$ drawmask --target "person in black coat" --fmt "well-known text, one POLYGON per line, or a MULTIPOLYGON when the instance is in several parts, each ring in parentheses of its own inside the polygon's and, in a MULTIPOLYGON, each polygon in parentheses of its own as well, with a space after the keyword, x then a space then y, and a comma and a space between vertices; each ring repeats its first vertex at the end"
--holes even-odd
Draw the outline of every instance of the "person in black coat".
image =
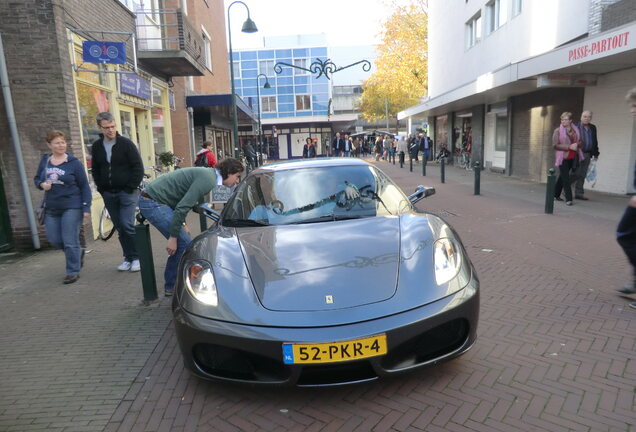
POLYGON ((140 270, 139 257, 134 240, 135 231, 134 224, 134 216, 138 199, 138 188, 143 177, 144 171, 143 163, 136 145, 129 139, 120 135, 117 131, 117 127, 113 115, 108 112, 101 112, 96 116, 96 121, 102 132, 99 139, 92 144, 92 150, 91 169, 93 178, 98 190, 104 199, 104 203, 110 215, 113 224, 118 231, 120 244, 123 251, 124 261, 116 268, 120 271, 130 271, 134 272, 140 270))
POLYGON ((306 138, 306 143, 303 147, 303 158, 315 158, 316 156, 316 148, 311 137, 307 137, 309 138, 306 138))
POLYGON ((591 123, 593 113, 586 109, 581 116, 581 122, 576 125, 580 132, 583 145, 583 153, 585 157, 580 161, 576 172, 575 195, 575 199, 582 200, 589 200, 584 194, 584 183, 591 160, 596 160, 600 154, 598 148, 597 129, 595 125, 591 123))

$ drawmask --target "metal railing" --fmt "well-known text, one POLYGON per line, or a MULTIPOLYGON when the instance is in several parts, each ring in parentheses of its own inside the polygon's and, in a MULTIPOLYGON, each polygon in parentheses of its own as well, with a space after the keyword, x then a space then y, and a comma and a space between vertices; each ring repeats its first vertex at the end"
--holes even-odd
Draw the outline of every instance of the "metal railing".
POLYGON ((200 64, 205 66, 205 61, 203 53, 204 46, 203 37, 198 33, 190 22, 183 14, 181 9, 138 9, 135 11, 136 17, 136 26, 138 49, 142 51, 175 51, 180 50, 185 51, 193 57, 200 64))

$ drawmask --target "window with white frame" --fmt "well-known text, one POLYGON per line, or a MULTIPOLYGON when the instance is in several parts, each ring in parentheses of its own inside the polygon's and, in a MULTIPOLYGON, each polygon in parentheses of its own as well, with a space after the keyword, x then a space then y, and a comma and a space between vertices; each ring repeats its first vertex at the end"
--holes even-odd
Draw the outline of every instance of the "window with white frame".
POLYGON ((276 112, 276 96, 262 96, 261 99, 261 112, 265 113, 272 112, 276 112))
MULTIPOLYGON (((293 63, 295 67, 300 67, 305 69, 309 68, 307 66, 307 59, 303 58, 304 59, 294 59, 293 63)), ((309 73, 305 70, 298 69, 294 68, 294 75, 305 75, 309 73)))
POLYGON ((479 42, 481 38, 481 11, 471 18, 466 24, 466 45, 468 49, 473 46, 479 42))
POLYGON ((203 50, 204 62, 206 67, 212 72, 212 58, 211 43, 211 39, 207 31, 202 27, 203 50))
POLYGON ((232 61, 234 77, 237 78, 241 78, 241 71, 240 62, 238 61, 234 61, 233 63, 232 61))
POLYGON ((296 106, 296 110, 299 111, 304 111, 311 110, 311 99, 310 95, 297 95, 295 96, 296 106))
POLYGON ((487 33, 490 34, 491 33, 500 27, 506 22, 507 16, 507 10, 506 6, 508 0, 493 0, 486 4, 486 21, 487 33))
POLYGON ((512 0, 512 15, 513 17, 521 13, 522 9, 522 0, 512 0))
POLYGON ((274 60, 263 60, 259 61, 259 73, 262 73, 269 77, 270 76, 274 76, 274 67, 275 63, 274 60))

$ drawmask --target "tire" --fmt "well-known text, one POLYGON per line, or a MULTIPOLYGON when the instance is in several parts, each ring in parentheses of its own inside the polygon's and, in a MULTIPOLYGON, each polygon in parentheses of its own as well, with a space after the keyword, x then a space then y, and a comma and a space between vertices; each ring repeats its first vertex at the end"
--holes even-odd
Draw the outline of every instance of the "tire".
POLYGON ((99 224, 99 238, 104 241, 106 241, 111 238, 115 231, 115 228, 113 224, 109 214, 105 206, 101 213, 99 224))

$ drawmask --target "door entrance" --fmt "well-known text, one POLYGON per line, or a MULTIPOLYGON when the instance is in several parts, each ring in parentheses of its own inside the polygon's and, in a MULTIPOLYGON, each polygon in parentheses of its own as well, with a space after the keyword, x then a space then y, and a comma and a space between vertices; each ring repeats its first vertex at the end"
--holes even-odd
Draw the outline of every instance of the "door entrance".
POLYGON ((126 106, 120 106, 120 131, 121 135, 127 137, 135 143, 140 153, 144 166, 147 167, 156 165, 150 136, 149 135, 149 129, 148 110, 138 109, 126 106))

